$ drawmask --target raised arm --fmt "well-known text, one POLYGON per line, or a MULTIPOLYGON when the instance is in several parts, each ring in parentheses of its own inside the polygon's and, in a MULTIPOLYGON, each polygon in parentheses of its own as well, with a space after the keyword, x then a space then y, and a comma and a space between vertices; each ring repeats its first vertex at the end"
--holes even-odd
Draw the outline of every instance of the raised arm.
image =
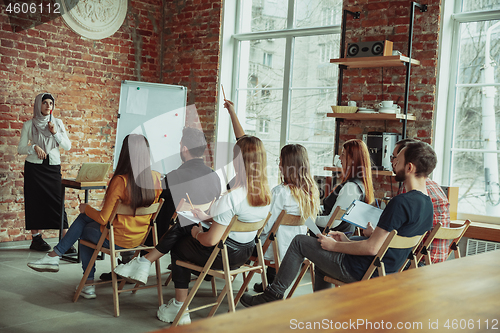
POLYGON ((234 107, 234 103, 228 100, 225 100, 224 105, 225 108, 227 109, 230 116, 234 132, 236 139, 238 139, 245 135, 245 133, 240 123, 235 111, 234 107))

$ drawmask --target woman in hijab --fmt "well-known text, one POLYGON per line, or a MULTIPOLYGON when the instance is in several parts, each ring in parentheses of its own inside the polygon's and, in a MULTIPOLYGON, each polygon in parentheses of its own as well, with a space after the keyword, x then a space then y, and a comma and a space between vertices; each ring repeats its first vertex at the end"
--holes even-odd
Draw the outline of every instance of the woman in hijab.
MULTIPOLYGON (((60 147, 68 151, 71 147, 71 143, 68 137, 62 121, 56 118, 52 114, 55 104, 54 97, 49 93, 43 93, 36 96, 34 105, 33 118, 24 123, 18 148, 18 154, 27 155, 24 168, 24 190, 26 230, 31 230, 32 238, 30 249, 40 251, 48 251, 52 248, 41 238, 40 229, 60 229, 61 199, 61 172, 60 147)), ((64 229, 68 228, 66 213, 64 211, 64 229)))

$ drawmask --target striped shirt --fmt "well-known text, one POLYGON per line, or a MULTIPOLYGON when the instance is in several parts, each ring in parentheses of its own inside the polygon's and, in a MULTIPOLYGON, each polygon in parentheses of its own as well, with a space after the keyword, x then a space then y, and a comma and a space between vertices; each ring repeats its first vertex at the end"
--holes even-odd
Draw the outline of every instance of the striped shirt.
MULTIPOLYGON (((428 194, 432 201, 433 205, 433 228, 439 221, 442 225, 442 227, 450 228, 450 216, 449 207, 450 205, 446 195, 438 183, 428 178, 426 180, 426 187, 428 194)), ((445 261, 448 256, 449 246, 450 240, 434 239, 429 248, 430 256, 433 264, 445 261)), ((406 188, 402 185, 397 194, 406 193, 406 188)), ((428 237, 426 236, 423 241, 428 237)))

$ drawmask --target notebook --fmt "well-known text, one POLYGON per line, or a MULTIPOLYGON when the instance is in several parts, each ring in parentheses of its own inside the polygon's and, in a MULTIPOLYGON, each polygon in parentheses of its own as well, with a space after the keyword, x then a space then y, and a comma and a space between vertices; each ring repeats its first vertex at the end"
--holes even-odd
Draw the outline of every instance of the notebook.
POLYGON ((104 181, 108 173, 109 169, 111 165, 110 163, 93 163, 87 162, 89 163, 83 163, 79 171, 75 180, 77 182, 99 182, 104 181))
POLYGON ((341 218, 342 220, 364 229, 368 226, 368 222, 372 222, 371 223, 374 229, 375 228, 383 211, 382 209, 375 207, 364 202, 358 200, 354 200, 351 204, 346 210, 345 214, 341 218))

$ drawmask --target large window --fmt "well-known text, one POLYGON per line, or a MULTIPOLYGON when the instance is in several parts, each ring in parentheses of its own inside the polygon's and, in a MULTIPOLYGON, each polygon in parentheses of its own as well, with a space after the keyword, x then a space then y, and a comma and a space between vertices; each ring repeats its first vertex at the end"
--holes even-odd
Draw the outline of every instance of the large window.
MULTIPOLYGON (((436 142, 445 142, 442 182, 459 187, 459 201, 458 210, 462 218, 486 220, 490 217, 500 217, 500 187, 499 183, 500 141, 500 99, 498 94, 500 85, 500 3, 496 0, 448 0, 448 5, 452 4, 452 13, 448 25, 445 19, 443 27, 448 27, 453 37, 449 50, 452 62, 441 63, 440 75, 447 70, 443 67, 449 66, 449 81, 446 112, 447 125, 444 129, 445 137, 439 140, 439 132, 436 136, 436 142), (469 214, 482 215, 483 218, 474 217, 469 214)), ((445 59, 447 50, 441 50, 440 57, 445 59)))
MULTIPOLYGON (((289 143, 300 143, 307 148, 314 175, 328 175, 323 167, 332 165, 334 146, 334 119, 327 117, 327 112, 331 111, 331 105, 336 105, 338 73, 338 67, 329 63, 330 58, 338 57, 340 45, 340 27, 342 8, 342 0, 239 0, 233 8, 226 3, 225 11, 232 10, 236 13, 234 30, 226 25, 226 15, 225 21, 224 34, 231 33, 231 38, 226 37, 226 53, 228 43, 233 48, 231 62, 223 60, 221 79, 224 85, 231 75, 232 87, 231 91, 239 118, 247 134, 256 135, 264 142, 268 155, 270 185, 274 186, 278 180, 278 169, 274 163, 279 154, 280 147, 289 143), (228 66, 232 69, 232 74, 227 70, 228 66)), ((219 138, 223 137, 227 127, 221 126, 222 117, 219 117, 219 138)))

